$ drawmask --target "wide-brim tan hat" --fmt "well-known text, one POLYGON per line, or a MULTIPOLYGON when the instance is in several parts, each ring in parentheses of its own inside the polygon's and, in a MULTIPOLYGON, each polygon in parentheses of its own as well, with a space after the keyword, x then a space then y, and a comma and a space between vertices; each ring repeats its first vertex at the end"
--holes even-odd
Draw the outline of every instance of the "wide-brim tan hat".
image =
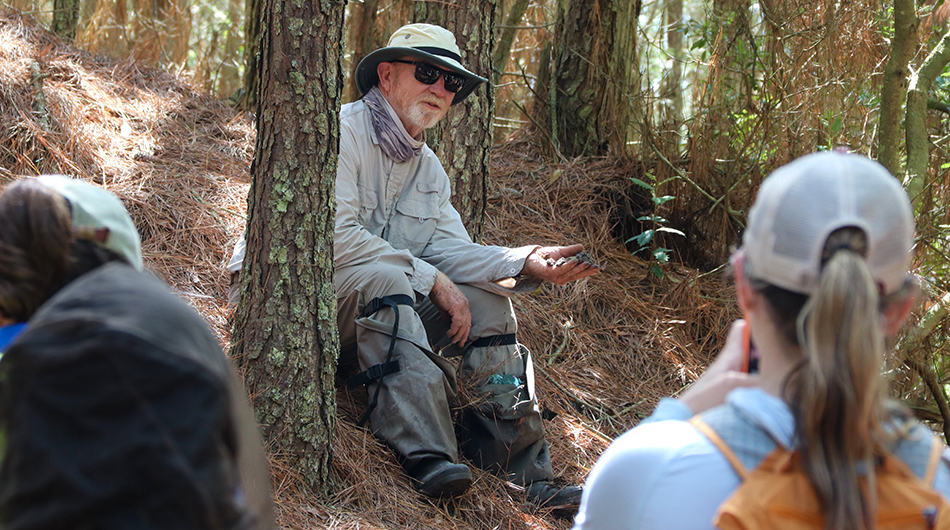
POLYGON ((374 51, 365 57, 358 65, 355 73, 357 86, 362 95, 379 83, 377 68, 378 64, 409 56, 421 59, 434 65, 461 75, 467 79, 462 89, 455 94, 452 103, 454 105, 462 101, 482 83, 488 82, 486 78, 481 77, 465 68, 461 63, 460 51, 453 34, 449 31, 439 26, 421 23, 402 26, 392 35, 387 46, 374 51))

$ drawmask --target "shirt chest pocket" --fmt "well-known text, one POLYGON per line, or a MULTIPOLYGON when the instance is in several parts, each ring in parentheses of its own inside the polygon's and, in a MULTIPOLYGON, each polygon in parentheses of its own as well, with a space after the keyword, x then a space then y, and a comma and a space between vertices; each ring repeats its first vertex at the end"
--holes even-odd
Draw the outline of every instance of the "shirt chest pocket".
POLYGON ((395 212, 391 220, 388 240, 394 248, 408 250, 415 256, 420 256, 436 231, 440 211, 439 207, 441 187, 437 187, 429 183, 421 183, 416 186, 415 193, 410 196, 401 198, 395 206, 395 212))
POLYGON ((359 202, 360 206, 358 214, 358 220, 359 224, 365 227, 370 227, 373 214, 376 210, 378 205, 376 194, 364 188, 360 187, 359 190, 359 202))

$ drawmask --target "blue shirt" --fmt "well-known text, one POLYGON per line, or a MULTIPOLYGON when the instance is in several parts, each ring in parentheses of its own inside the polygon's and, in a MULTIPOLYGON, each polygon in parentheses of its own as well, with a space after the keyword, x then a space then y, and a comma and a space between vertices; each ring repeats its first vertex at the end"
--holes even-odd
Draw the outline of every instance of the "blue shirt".
POLYGON ((18 323, 0 327, 0 356, 4 352, 8 345, 14 341, 25 329, 28 325, 25 323, 18 323))

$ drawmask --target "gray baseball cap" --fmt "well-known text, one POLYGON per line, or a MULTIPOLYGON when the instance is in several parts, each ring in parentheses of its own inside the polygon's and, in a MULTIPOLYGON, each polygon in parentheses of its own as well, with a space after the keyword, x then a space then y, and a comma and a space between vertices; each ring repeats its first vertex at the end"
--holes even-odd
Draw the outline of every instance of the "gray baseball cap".
POLYGON ((749 215, 748 226, 743 236, 746 264, 752 276, 776 286, 800 293, 811 294, 817 287, 821 271, 822 250, 830 234, 841 227, 856 227, 864 231, 868 244, 866 262, 874 280, 883 285, 885 293, 891 293, 903 285, 911 263, 915 226, 912 209, 908 196, 898 180, 882 165, 861 155, 832 152, 823 152, 804 156, 776 170, 763 181, 749 215))
POLYGON ((91 240, 119 255, 140 271, 143 267, 140 236, 132 220, 121 201, 112 193, 81 180, 61 175, 43 175, 36 178, 39 182, 59 193, 69 202, 73 227, 79 238, 91 240))

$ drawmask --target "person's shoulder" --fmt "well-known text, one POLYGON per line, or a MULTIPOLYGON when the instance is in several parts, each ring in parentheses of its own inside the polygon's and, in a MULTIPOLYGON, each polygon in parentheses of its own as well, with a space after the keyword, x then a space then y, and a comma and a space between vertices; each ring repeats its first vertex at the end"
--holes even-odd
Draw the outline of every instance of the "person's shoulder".
POLYGON ((585 496, 575 529, 598 530, 610 528, 667 529, 704 528, 718 505, 735 487, 738 480, 720 452, 689 422, 677 419, 656 421, 636 427, 615 440, 598 461, 591 473, 585 487, 585 496), (682 501, 687 498, 693 503, 691 510, 682 510, 682 501))
POLYGON ((345 104, 341 106, 340 115, 341 124, 344 123, 349 123, 359 118, 363 114, 369 112, 367 106, 363 100, 359 100, 345 104))

